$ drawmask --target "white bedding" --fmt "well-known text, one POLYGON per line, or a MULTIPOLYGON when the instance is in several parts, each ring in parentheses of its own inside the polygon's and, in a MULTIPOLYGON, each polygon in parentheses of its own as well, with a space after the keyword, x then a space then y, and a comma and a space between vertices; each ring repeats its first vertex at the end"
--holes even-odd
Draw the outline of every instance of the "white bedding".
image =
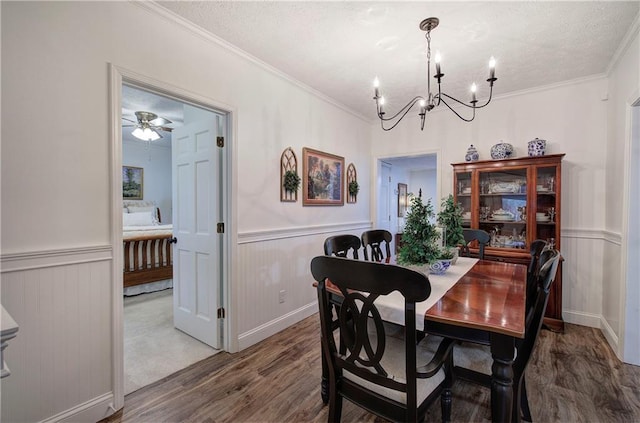
POLYGON ((164 225, 160 224, 161 225, 139 226, 123 226, 123 240, 126 240, 139 237, 162 235, 170 236, 173 232, 172 224, 168 224, 164 225))

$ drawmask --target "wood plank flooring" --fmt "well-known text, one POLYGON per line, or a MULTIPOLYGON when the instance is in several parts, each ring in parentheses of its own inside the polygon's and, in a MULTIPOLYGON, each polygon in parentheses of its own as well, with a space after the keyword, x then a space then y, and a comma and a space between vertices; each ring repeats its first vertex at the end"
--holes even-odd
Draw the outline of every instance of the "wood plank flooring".
MULTIPOLYGON (((320 396, 320 376, 321 372, 318 316, 313 316, 237 354, 220 353, 126 396, 124 409, 102 423, 159 422, 175 423, 182 422, 326 422, 328 408, 322 404, 320 396)), ((527 371, 527 385, 533 419, 537 422, 640 422, 640 368, 622 363, 616 358, 599 330, 567 324, 565 334, 543 330, 527 371)), ((453 387, 452 421, 457 422, 471 422, 490 421, 490 390, 458 380, 453 387)), ((342 422, 384 422, 345 400, 342 422)), ((435 402, 426 418, 426 422, 440 422, 439 402, 435 402)))

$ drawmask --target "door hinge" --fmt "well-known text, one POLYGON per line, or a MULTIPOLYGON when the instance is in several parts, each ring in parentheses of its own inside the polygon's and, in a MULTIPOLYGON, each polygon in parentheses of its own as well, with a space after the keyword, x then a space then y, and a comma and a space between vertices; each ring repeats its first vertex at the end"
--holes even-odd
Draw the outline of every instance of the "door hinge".
POLYGON ((224 319, 225 317, 225 309, 221 307, 217 309, 217 318, 220 319, 224 319))
POLYGON ((224 233, 224 223, 222 222, 218 223, 217 224, 217 233, 222 234, 220 233, 224 233))
POLYGON ((224 137, 220 136, 218 137, 217 138, 217 146, 221 148, 224 147, 224 137))

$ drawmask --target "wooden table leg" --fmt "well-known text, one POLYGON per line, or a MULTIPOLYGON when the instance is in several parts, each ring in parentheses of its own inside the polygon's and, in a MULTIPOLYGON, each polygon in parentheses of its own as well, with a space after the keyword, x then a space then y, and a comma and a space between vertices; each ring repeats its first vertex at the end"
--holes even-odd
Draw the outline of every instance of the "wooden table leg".
POLYGON ((513 361, 515 345, 515 338, 505 335, 491 333, 490 337, 491 347, 491 351, 493 359, 491 382, 491 409, 493 422, 510 422, 512 417, 513 397, 513 361))

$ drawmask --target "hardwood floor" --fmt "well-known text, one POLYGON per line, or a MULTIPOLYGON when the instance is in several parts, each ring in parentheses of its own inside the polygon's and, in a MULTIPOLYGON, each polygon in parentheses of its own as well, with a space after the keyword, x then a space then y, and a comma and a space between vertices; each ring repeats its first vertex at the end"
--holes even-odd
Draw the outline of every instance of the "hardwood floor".
MULTIPOLYGON (((320 353, 318 316, 313 316, 238 354, 220 353, 126 396, 124 409, 102 423, 164 422, 327 422, 327 409, 320 399, 320 353)), ((559 334, 543 330, 527 371, 527 386, 533 419, 538 422, 640 422, 640 367, 624 364, 616 358, 599 330, 567 324, 565 334, 559 334)), ((453 388, 452 420, 456 422, 490 421, 490 393, 488 389, 457 380, 453 388)), ((375 422, 384 421, 345 401, 343 407, 343 422, 375 422)), ((427 422, 440 422, 440 407, 437 401, 431 408, 426 418, 427 422)))

